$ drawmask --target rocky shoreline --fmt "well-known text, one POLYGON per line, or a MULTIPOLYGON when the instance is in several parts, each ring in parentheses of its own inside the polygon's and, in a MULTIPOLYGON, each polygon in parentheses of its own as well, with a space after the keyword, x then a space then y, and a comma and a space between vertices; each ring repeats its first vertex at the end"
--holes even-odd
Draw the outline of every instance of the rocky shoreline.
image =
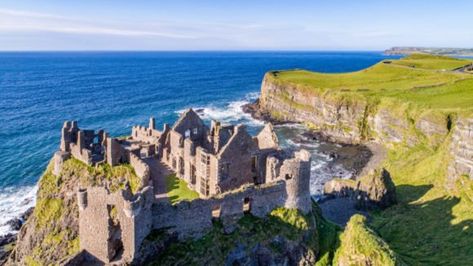
POLYGON ((13 218, 6 223, 14 233, 10 233, 2 236, 0 236, 0 265, 3 265, 5 263, 13 249, 13 243, 16 243, 18 233, 22 226, 27 220, 29 216, 33 213, 35 207, 31 207, 26 211, 18 217, 13 218))
MULTIPOLYGON (((350 180, 355 181, 361 177, 368 175, 379 168, 386 157, 386 149, 380 144, 372 142, 362 143, 353 143, 344 139, 335 138, 329 134, 319 131, 310 130, 304 133, 305 137, 314 141, 321 141, 339 145, 341 148, 334 151, 321 149, 322 153, 329 155, 332 160, 329 167, 339 164, 353 173, 350 180)), ((352 215, 357 214, 361 214, 368 217, 370 215, 364 209, 357 206, 357 201, 350 195, 334 195, 337 193, 324 193, 323 197, 316 198, 324 216, 333 222, 341 226, 345 226, 352 215)), ((283 121, 274 119, 268 114, 260 110, 260 102, 258 98, 256 101, 242 106, 242 110, 246 113, 250 114, 254 119, 260 120, 278 125, 289 123, 294 123, 294 121, 283 121)))

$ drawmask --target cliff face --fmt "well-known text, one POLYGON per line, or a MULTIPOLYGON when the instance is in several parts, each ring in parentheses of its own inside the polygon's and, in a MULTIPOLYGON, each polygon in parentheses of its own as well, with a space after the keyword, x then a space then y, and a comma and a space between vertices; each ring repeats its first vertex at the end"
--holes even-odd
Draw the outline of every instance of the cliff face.
POLYGON ((295 85, 291 84, 282 84, 274 81, 269 72, 264 78, 261 89, 260 107, 260 111, 268 115, 273 119, 286 122, 300 122, 315 126, 329 136, 350 142, 359 142, 362 134, 360 126, 358 123, 363 121, 365 115, 366 103, 358 103, 351 105, 346 102, 340 101, 330 101, 319 95, 309 95, 301 90, 295 85))
POLYGON ((310 127, 322 132, 326 136, 339 141, 354 143, 358 143, 365 140, 373 140, 383 143, 399 143, 404 141, 410 145, 414 145, 426 138, 438 145, 438 138, 444 138, 448 132, 446 119, 442 120, 430 114, 422 114, 414 121, 412 117, 407 114, 409 106, 391 106, 391 104, 380 104, 379 100, 369 100, 348 94, 344 96, 337 95, 333 96, 330 92, 320 93, 309 93, 298 85, 280 82, 274 77, 275 73, 267 73, 264 79, 261 88, 261 97, 259 101, 259 111, 277 121, 305 123, 310 127))

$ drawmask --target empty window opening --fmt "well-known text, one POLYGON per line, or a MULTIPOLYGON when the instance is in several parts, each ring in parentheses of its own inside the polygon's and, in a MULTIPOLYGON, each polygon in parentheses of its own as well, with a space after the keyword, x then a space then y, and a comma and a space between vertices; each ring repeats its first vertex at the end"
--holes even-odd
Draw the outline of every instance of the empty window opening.
POLYGON ((193 165, 191 165, 191 184, 195 185, 196 183, 196 167, 193 165))
POLYGON ((212 218, 215 219, 219 219, 221 216, 221 206, 219 205, 217 205, 212 207, 212 218))
POLYGON ((251 199, 249 197, 245 197, 244 199, 243 206, 243 212, 246 213, 250 213, 251 209, 251 199))
POLYGON ((191 137, 190 136, 190 132, 191 133, 190 129, 189 129, 185 131, 185 138, 191 137))
POLYGON ((184 161, 180 156, 179 161, 179 171, 181 175, 184 175, 184 161))
POLYGON ((117 261, 121 259, 123 252, 122 230, 121 227, 118 214, 118 210, 115 205, 107 205, 107 207, 109 226, 108 230, 109 230, 108 244, 109 248, 108 249, 109 253, 108 256, 111 261, 117 261))
POLYGON ((286 174, 285 177, 286 180, 288 180, 292 179, 292 175, 288 174, 286 174))
POLYGON ((251 164, 251 168, 252 172, 256 172, 257 168, 257 158, 256 156, 252 156, 251 164))
POLYGON ((196 135, 198 134, 198 128, 194 128, 193 130, 193 134, 196 135))

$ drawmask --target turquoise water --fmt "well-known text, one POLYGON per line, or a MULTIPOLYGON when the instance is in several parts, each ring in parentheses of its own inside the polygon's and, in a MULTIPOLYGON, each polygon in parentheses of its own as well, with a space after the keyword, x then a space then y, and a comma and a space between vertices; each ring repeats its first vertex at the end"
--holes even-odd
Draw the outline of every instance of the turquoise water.
POLYGON ((375 52, 125 52, 119 53, 113 52, 33 53, 0 53, 0 214, 0 235, 7 231, 1 224, 34 203, 34 186, 59 144, 60 128, 65 120, 77 120, 81 128, 97 129, 102 128, 114 135, 129 134, 134 124, 146 124, 149 117, 154 116, 158 124, 174 122, 180 110, 193 106, 206 119, 213 118, 232 123, 241 122, 250 123, 250 130, 255 131, 261 124, 241 112, 240 105, 255 99, 258 95, 262 78, 265 72, 271 70, 300 68, 324 72, 343 72, 363 69, 385 58, 381 53, 375 52))

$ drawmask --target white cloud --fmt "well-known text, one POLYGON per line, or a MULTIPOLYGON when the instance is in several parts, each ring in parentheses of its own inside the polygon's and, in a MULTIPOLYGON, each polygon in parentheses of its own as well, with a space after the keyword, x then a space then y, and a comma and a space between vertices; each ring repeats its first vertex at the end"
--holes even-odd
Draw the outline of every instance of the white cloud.
POLYGON ((190 34, 173 32, 168 29, 160 29, 146 30, 137 25, 128 25, 108 26, 109 23, 102 21, 98 22, 96 21, 92 22, 88 21, 49 14, 15 10, 0 9, 0 31, 5 32, 46 32, 50 32, 72 34, 114 35, 118 36, 139 37, 159 37, 179 39, 192 39, 197 37, 190 34))

